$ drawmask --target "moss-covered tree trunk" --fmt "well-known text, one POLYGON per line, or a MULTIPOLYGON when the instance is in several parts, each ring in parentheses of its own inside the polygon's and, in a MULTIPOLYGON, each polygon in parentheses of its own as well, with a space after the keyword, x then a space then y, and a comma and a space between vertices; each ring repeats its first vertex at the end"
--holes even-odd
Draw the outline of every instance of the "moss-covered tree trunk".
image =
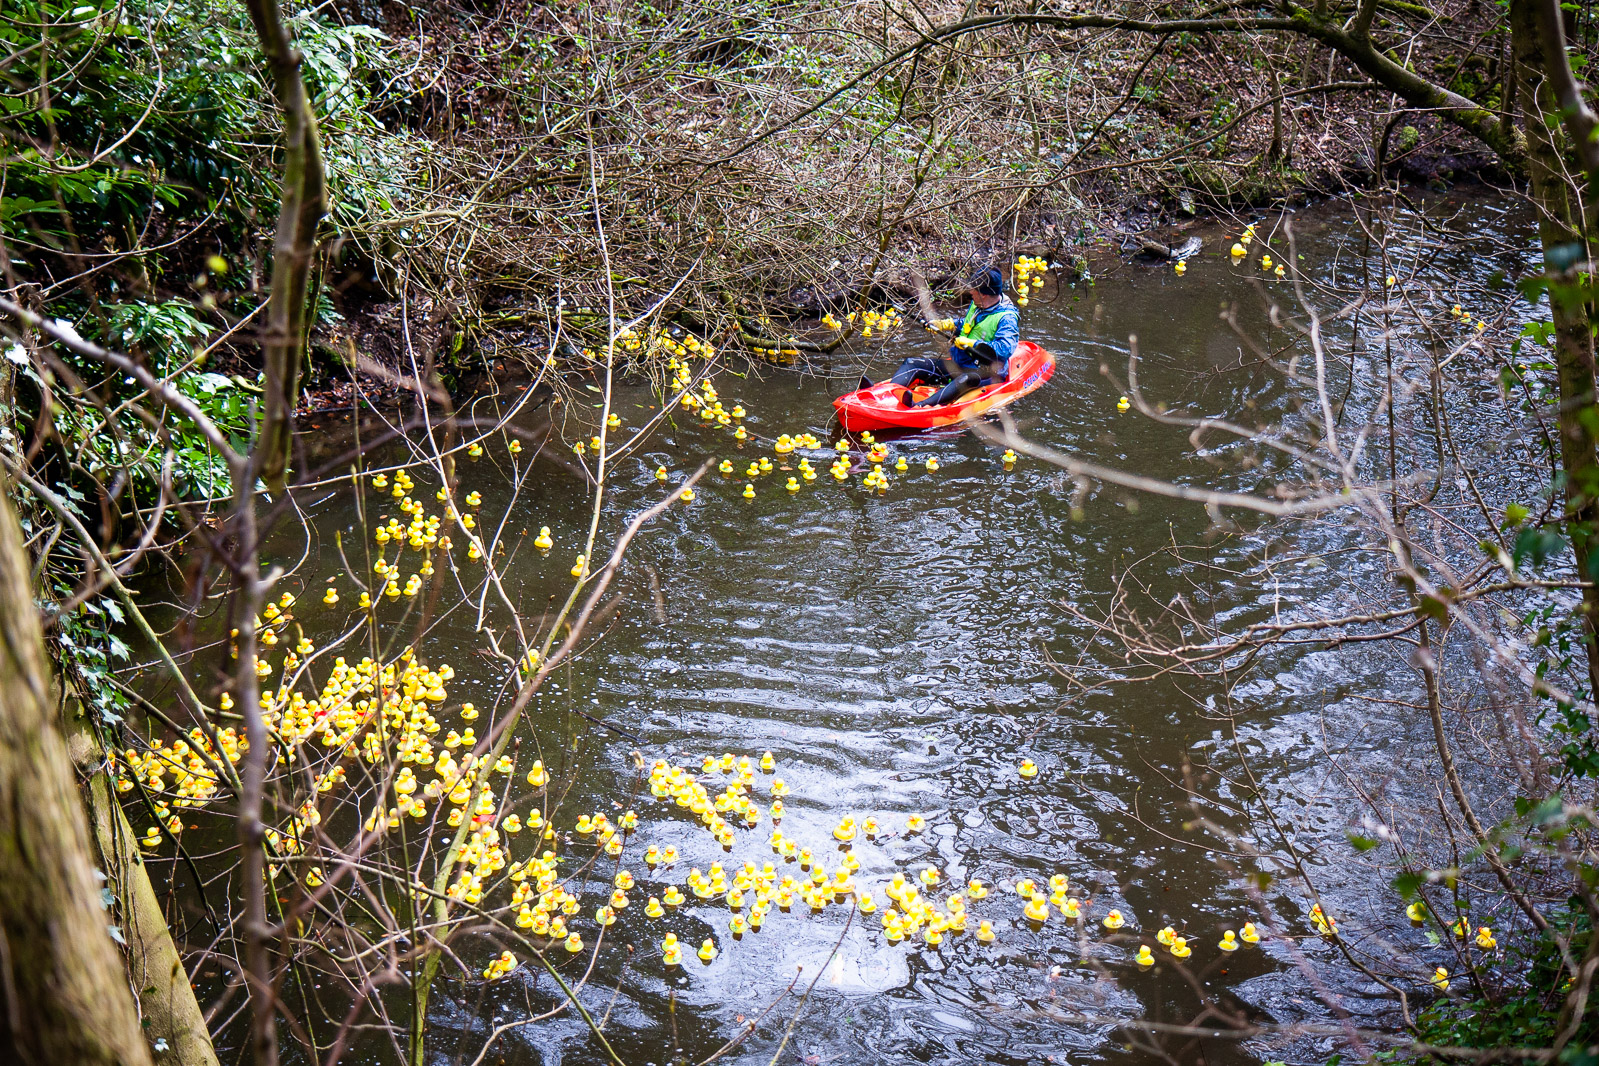
POLYGON ((19 525, 5 485, 0 494, 0 765, 0 1061, 42 1066, 145 1066, 151 1059, 120 956, 110 934, 73 767, 56 719, 57 713, 19 525))
POLYGON ((140 1007, 148 1039, 164 1041, 165 1049, 157 1057, 158 1066, 219 1066, 207 1025, 129 823, 114 794, 110 776, 103 768, 106 756, 79 700, 68 701, 76 717, 67 723, 72 754, 89 778, 88 810, 100 868, 105 874, 126 942, 127 970, 140 1007))
POLYGON ((1536 0, 1512 0, 1510 7, 1511 38, 1520 98, 1518 103, 1525 122, 1529 195, 1536 208, 1548 284, 1558 381, 1560 462, 1566 498, 1565 523, 1580 577, 1585 583, 1582 612, 1591 696, 1599 696, 1599 588, 1593 584, 1599 561, 1599 408, 1595 401, 1595 344, 1589 311, 1576 273, 1586 270, 1592 241, 1571 175, 1578 169, 1569 164, 1560 128, 1560 106, 1547 73, 1552 59, 1563 63, 1563 57, 1551 55, 1540 22, 1540 9, 1536 0))

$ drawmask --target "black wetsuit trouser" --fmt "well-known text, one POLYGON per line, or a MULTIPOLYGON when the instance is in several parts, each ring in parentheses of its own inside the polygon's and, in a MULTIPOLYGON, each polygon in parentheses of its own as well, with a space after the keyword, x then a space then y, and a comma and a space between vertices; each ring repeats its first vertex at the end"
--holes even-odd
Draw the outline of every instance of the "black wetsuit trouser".
POLYGON ((951 403, 966 393, 982 387, 983 375, 975 370, 963 369, 953 378, 946 372, 940 362, 931 357, 915 356, 906 359, 894 374, 892 380, 895 384, 908 387, 919 385, 938 385, 942 386, 937 392, 913 405, 918 407, 933 406, 951 403))

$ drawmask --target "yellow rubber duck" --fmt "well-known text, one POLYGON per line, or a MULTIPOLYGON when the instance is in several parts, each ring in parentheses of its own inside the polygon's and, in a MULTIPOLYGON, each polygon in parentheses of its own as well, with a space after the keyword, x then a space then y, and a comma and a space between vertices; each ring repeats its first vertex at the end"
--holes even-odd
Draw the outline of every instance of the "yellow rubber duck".
POLYGON ((1182 937, 1176 937, 1170 948, 1170 953, 1177 958, 1186 958, 1192 955, 1192 950, 1187 945, 1187 940, 1182 937))
POLYGON ((682 905, 685 901, 685 897, 679 888, 674 885, 669 885, 663 894, 662 900, 665 905, 672 907, 676 907, 682 905))
POLYGON ((937 472, 939 465, 935 457, 929 457, 925 465, 928 472, 937 472))
POLYGON ((967 886, 967 894, 971 899, 976 900, 983 899, 989 894, 989 890, 986 884, 977 879, 972 879, 967 886))
POLYGON ((323 603, 329 606, 335 606, 339 601, 339 597, 336 589, 331 587, 326 590, 323 599, 323 603))
POLYGON ((925 817, 919 814, 912 814, 907 817, 906 831, 913 834, 922 831, 926 826, 926 821, 925 817))
POLYGON ((1029 758, 1024 758, 1018 768, 1018 772, 1023 779, 1030 779, 1036 776, 1038 772, 1038 768, 1034 761, 1029 758))
POLYGON ((1233 930, 1225 930, 1222 938, 1218 945, 1219 949, 1225 952, 1233 952, 1237 950, 1239 946, 1233 930))
POLYGON ((690 488, 686 488, 679 494, 682 502, 687 503, 691 503, 695 497, 694 491, 690 488))
POLYGON ((1008 448, 1002 456, 1002 461, 1006 467, 1013 466, 1017 460, 1017 454, 1012 450, 1008 448))
POLYGON ((1033 879, 1029 878, 1022 878, 1017 881, 1015 887, 1016 893, 1025 899, 1030 897, 1036 892, 1036 885, 1033 879))
POLYGON ((1439 992, 1447 992, 1450 986, 1449 973, 1446 968, 1440 966, 1435 969, 1430 982, 1439 992))
POLYGON ((707 938, 703 941, 698 953, 698 957, 708 963, 712 961, 717 957, 718 951, 713 939, 707 938))
POLYGON ((1142 968, 1148 969, 1154 965, 1156 961, 1148 944, 1140 945, 1138 954, 1135 962, 1142 968))
POLYGON ((1255 944, 1260 942, 1261 936, 1252 922, 1246 922, 1239 934, 1239 938, 1246 943, 1255 944))
POLYGON ((1478 929, 1475 942, 1478 947, 1484 950, 1492 950, 1498 945, 1490 926, 1483 926, 1478 929))
POLYGON ((1124 413, 1130 409, 1130 402, 1127 396, 1123 395, 1117 400, 1116 407, 1118 411, 1124 413))
POLYGON ((724 459, 718 465, 718 470, 724 475, 731 475, 734 471, 734 466, 730 460, 724 459))
POLYGON ((1174 273, 1181 278, 1186 272, 1186 261, 1179 259, 1174 265, 1174 273))
POLYGON ((857 827, 853 817, 846 816, 834 829, 833 836, 841 842, 851 842, 857 837, 857 827))
POLYGON ((1235 263, 1242 259, 1248 254, 1247 249, 1243 243, 1239 242, 1235 242, 1230 249, 1230 255, 1235 263))
POLYGON ((791 493, 799 491, 801 487, 797 478, 792 476, 787 479, 786 488, 791 493))
POLYGON ((1273 261, 1269 254, 1263 254, 1260 261, 1261 269, 1266 270, 1272 269, 1273 261))
POLYGON ((154 848, 160 845, 161 839, 161 835, 159 829, 154 826, 148 828, 144 837, 141 841, 142 845, 148 848, 154 848))
POLYGON ((745 499, 754 499, 756 494, 753 484, 747 482, 742 494, 745 499))
POLYGON ((664 482, 669 479, 669 474, 664 466, 659 466, 655 472, 655 478, 659 481, 664 482))
POLYGON ((1168 925, 1160 930, 1156 936, 1157 941, 1164 946, 1170 947, 1178 937, 1174 928, 1168 925))
POLYGON ((535 760, 526 777, 527 783, 535 788, 542 787, 548 783, 549 777, 547 772, 543 766, 541 760, 535 760))
POLYGON ((760 769, 765 772, 771 772, 775 770, 776 762, 774 754, 770 751, 766 751, 760 759, 760 769))
POLYGON ((1074 897, 1068 897, 1060 908, 1067 919, 1077 919, 1081 917, 1081 902, 1074 897))
POLYGON ((568 934, 565 939, 564 944, 565 950, 569 953, 573 954, 580 953, 584 948, 584 943, 580 935, 575 931, 568 934))
POLYGON ((978 929, 975 934, 977 940, 986 943, 992 943, 996 938, 990 920, 980 920, 978 929))
POLYGON ((1122 915, 1118 910, 1112 909, 1102 921, 1102 925, 1106 928, 1112 930, 1121 928, 1125 923, 1122 915))
POLYGON ((1028 920, 1036 922, 1044 922, 1049 916, 1047 901, 1042 893, 1034 893, 1024 908, 1024 915, 1028 920))

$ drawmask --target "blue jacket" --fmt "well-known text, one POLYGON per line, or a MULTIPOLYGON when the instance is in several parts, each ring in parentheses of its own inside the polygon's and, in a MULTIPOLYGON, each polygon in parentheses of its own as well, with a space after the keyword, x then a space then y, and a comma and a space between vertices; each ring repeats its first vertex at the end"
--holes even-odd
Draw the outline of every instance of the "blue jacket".
MULTIPOLYGON (((996 352, 1001 369, 997 375, 983 379, 985 385, 1004 380, 1008 377, 1008 362, 1019 342, 1019 311, 1007 296, 1002 295, 997 303, 988 309, 977 309, 974 326, 996 315, 1001 316, 995 324, 995 332, 990 343, 996 352)), ((972 350, 950 345, 949 356, 958 365, 967 370, 988 370, 986 366, 972 350)))

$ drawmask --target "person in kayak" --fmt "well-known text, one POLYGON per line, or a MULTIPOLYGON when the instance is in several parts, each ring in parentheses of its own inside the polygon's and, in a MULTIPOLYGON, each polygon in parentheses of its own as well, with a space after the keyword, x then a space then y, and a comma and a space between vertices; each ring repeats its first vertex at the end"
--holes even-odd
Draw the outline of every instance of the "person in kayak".
MULTIPOLYGON (((966 286, 971 301, 946 360, 923 356, 908 357, 892 377, 893 383, 907 387, 899 399, 903 407, 928 407, 950 403, 969 392, 1007 379, 1009 360, 1019 341, 1019 314, 1017 308, 1004 294, 1003 278, 999 270, 990 268, 978 272, 966 286), (916 402, 910 388, 919 385, 943 386, 924 400, 916 402)), ((953 328, 956 323, 947 319, 947 328, 953 328)))

